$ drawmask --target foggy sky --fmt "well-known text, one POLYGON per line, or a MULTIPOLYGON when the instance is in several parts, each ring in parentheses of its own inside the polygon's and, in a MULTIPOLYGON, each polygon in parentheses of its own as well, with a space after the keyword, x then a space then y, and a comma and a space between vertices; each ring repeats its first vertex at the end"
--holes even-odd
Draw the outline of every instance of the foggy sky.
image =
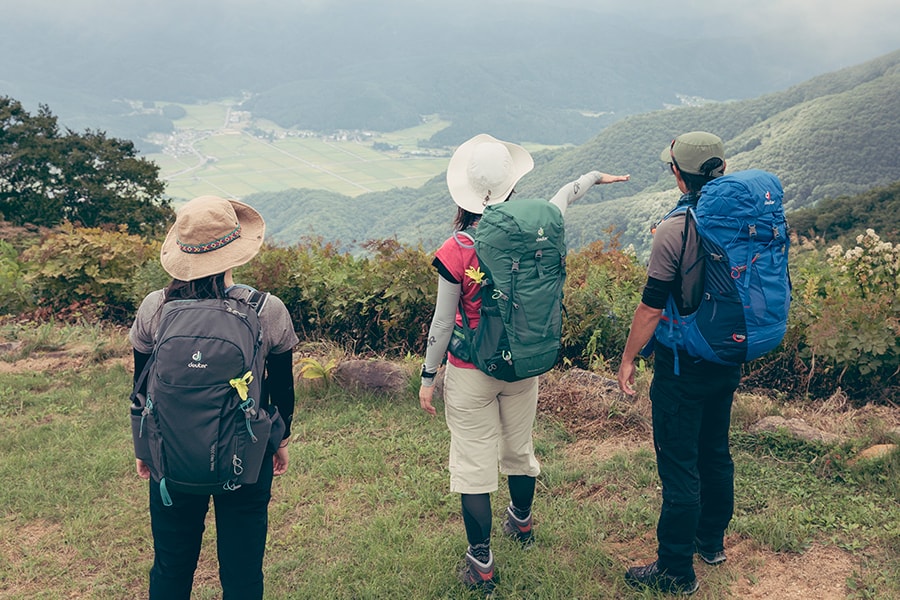
POLYGON ((560 10, 583 9, 610 15, 612 27, 617 16, 646 19, 651 28, 660 19, 671 24, 670 33, 681 32, 687 36, 692 29, 750 30, 754 28, 767 29, 777 24, 786 25, 799 36, 820 44, 822 53, 839 59, 842 53, 853 55, 853 61, 863 60, 900 48, 900 3, 895 0, 741 0, 642 0, 630 3, 613 0, 292 0, 158 0, 151 2, 132 0, 0 0, 0 32, 20 20, 67 25, 99 34, 110 26, 128 22, 146 27, 164 26, 166 21, 180 16, 188 6, 192 15, 207 13, 212 19, 251 13, 260 19, 280 19, 287 15, 338 7, 349 9, 362 2, 391 7, 406 5, 412 10, 432 12, 437 19, 450 19, 464 14, 469 18, 471 6, 499 6, 511 12, 530 4, 542 4, 556 7, 560 10))
MULTIPOLYGON (((627 3, 616 0, 158 0, 151 2, 135 0, 0 0, 0 32, 13 31, 21 23, 69 27, 91 36, 115 35, 130 27, 163 28, 174 19, 187 18, 196 19, 199 28, 204 22, 239 21, 248 17, 255 22, 280 21, 330 9, 344 11, 343 18, 352 19, 352 7, 361 3, 388 8, 406 6, 410 12, 432 13, 439 24, 442 20, 471 19, 473 7, 497 7, 510 13, 536 3, 572 11, 574 19, 578 19, 578 9, 609 15, 611 28, 616 26, 616 19, 636 20, 651 30, 665 29, 667 34, 689 36, 693 30, 700 33, 720 31, 726 34, 758 29, 764 31, 783 25, 803 42, 815 46, 833 69, 855 64, 900 48, 900 3, 896 0, 758 0, 643 0, 627 3)), ((343 24, 334 22, 335 31, 343 24)))

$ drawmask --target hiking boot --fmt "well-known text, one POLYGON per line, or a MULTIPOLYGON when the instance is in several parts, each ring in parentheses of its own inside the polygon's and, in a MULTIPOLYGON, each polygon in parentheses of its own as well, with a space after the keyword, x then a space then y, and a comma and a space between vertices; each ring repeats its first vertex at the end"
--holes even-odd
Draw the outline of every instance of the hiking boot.
POLYGON ((702 561, 709 565, 718 565, 726 561, 727 559, 724 549, 716 551, 708 551, 702 548, 698 540, 695 540, 695 553, 700 557, 702 561))
POLYGON ((494 570, 494 562, 492 552, 487 563, 483 563, 474 558, 469 552, 467 552, 461 565, 460 564, 459 577, 460 581, 470 590, 482 590, 486 596, 492 593, 496 584, 499 579, 494 570))
POLYGON ((625 575, 625 582, 632 587, 648 587, 668 594, 689 595, 697 591, 699 584, 696 577, 691 578, 672 576, 659 569, 657 560, 649 565, 629 568, 625 575))
POLYGON ((532 526, 532 517, 531 513, 523 520, 516 517, 514 513, 511 505, 507 507, 507 518, 502 527, 503 532, 508 536, 517 541, 524 547, 528 547, 532 545, 534 541, 532 526))

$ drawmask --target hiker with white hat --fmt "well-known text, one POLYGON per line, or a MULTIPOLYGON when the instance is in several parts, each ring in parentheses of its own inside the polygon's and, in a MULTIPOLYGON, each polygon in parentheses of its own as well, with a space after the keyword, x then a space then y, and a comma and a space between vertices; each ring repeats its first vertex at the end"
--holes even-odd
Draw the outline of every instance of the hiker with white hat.
MULTIPOLYGON (((213 494, 221 584, 226 598, 257 599, 263 598, 263 559, 268 527, 268 508, 273 477, 285 473, 288 466, 288 448, 294 404, 292 349, 298 342, 289 313, 281 299, 234 283, 233 269, 251 261, 258 253, 265 237, 265 224, 260 214, 246 203, 204 195, 188 202, 177 211, 176 220, 163 243, 160 255, 162 266, 173 279, 166 288, 147 294, 139 308, 129 336, 134 352, 136 390, 150 395, 151 383, 139 384, 146 365, 151 378, 162 359, 154 351, 163 334, 162 315, 172 315, 177 305, 186 306, 193 300, 222 300, 222 304, 245 321, 250 310, 257 314, 253 321, 259 335, 246 335, 255 341, 257 352, 265 357, 262 372, 242 371, 228 376, 224 386, 232 399, 238 395, 250 428, 251 415, 269 414, 272 431, 263 439, 263 429, 257 429, 260 440, 251 432, 261 462, 255 482, 213 494), (253 377, 257 377, 256 387, 258 398, 245 398, 253 377)), ((190 493, 166 486, 166 477, 159 478, 160 469, 171 468, 171 461, 153 460, 160 454, 143 445, 154 415, 150 405, 140 414, 141 428, 135 436, 136 469, 139 477, 149 480, 149 508, 155 557, 150 573, 149 594, 150 599, 189 599, 199 555, 210 493, 190 493)), ((179 352, 183 346, 186 357, 171 360, 199 376, 210 374, 224 357, 196 350, 187 334, 184 342, 176 342, 179 352)), ((234 470, 239 476, 248 465, 239 464, 238 449, 221 452, 229 462, 234 451, 234 470)), ((220 327, 218 331, 203 331, 195 340, 207 335, 227 337, 232 327, 220 327)), ((243 416, 235 410, 238 427, 243 427, 243 416)), ((179 431, 189 439, 197 430, 179 431)), ((208 461, 211 467, 214 449, 210 447, 208 461)), ((178 432, 173 426, 169 443, 178 432)), ((175 400, 184 398, 179 391, 175 400)))
MULTIPOLYGON (((533 542, 531 507, 540 467, 533 450, 532 431, 537 408, 538 380, 536 376, 512 382, 496 379, 447 351, 455 324, 463 324, 460 308, 465 311, 470 329, 479 323, 481 273, 471 237, 466 231, 476 227, 486 207, 510 200, 517 182, 535 167, 531 155, 521 146, 482 133, 460 145, 451 158, 447 172, 447 183, 450 194, 458 209, 454 224, 455 232, 436 252, 433 264, 439 273, 436 306, 429 332, 419 397, 421 408, 431 416, 437 413, 432 401, 436 373, 447 355, 443 393, 446 419, 451 435, 450 461, 450 489, 461 494, 462 514, 469 545, 458 575, 465 586, 489 593, 494 587, 496 576, 490 542, 492 519, 490 493, 498 491, 499 471, 507 475, 511 499, 503 531, 525 546, 533 542)), ((569 204, 583 197, 593 185, 627 181, 629 176, 616 176, 593 171, 563 186, 550 202, 564 213, 569 204)))

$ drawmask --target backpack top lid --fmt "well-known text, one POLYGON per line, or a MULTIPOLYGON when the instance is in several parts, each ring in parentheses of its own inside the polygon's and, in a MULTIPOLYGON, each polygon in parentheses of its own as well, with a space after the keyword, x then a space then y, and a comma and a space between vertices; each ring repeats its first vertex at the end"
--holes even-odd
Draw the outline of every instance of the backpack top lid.
POLYGON ((759 217, 768 213, 781 212, 784 193, 781 183, 775 175, 769 172, 757 169, 750 169, 725 175, 712 180, 703 187, 694 212, 701 220, 704 216, 715 215, 742 217, 759 217))
POLYGON ((475 231, 476 251, 486 246, 505 251, 516 251, 520 249, 534 250, 544 248, 553 248, 564 255, 566 251, 564 218, 558 207, 542 199, 518 198, 503 203, 486 207, 484 214, 475 231))

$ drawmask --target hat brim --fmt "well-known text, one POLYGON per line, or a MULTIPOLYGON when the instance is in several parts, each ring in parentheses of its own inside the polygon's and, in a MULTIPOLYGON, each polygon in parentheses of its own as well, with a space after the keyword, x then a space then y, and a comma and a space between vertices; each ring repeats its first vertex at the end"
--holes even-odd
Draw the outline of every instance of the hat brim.
POLYGON ((190 281, 218 274, 247 263, 258 254, 265 237, 265 223, 261 215, 254 209, 248 205, 238 201, 229 199, 241 227, 240 237, 222 247, 208 253, 194 254, 182 252, 177 242, 176 227, 172 225, 160 250, 160 260, 165 271, 173 278, 184 281, 190 281))
POLYGON ((535 163, 529 152, 521 146, 499 140, 488 134, 479 134, 460 145, 454 153, 448 165, 446 178, 449 191, 452 198, 459 207, 471 213, 482 215, 486 206, 502 202, 507 198, 521 178, 533 169, 535 163), (507 149, 512 159, 513 165, 510 175, 502 188, 497 190, 492 190, 491 199, 485 203, 483 194, 471 186, 468 175, 468 167, 473 154, 478 145, 486 142, 493 142, 503 144, 507 149))
POLYGON ((673 160, 671 152, 671 143, 665 147, 660 154, 660 160, 665 163, 673 163, 673 160))

